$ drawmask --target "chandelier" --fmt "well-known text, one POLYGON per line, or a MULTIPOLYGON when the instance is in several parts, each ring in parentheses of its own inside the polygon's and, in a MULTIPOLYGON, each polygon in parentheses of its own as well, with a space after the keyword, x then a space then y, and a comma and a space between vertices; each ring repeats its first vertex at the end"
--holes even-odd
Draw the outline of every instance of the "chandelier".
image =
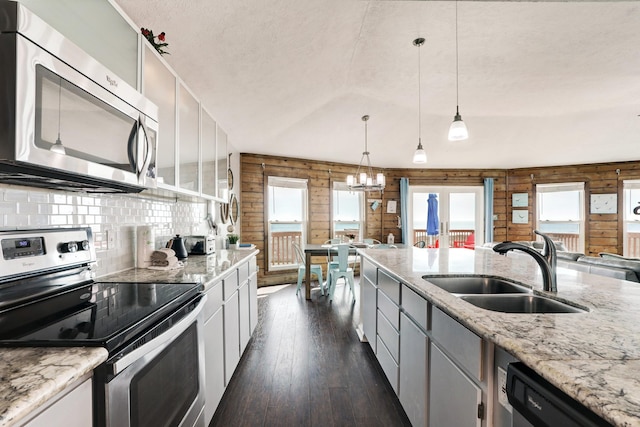
POLYGON ((363 153, 355 175, 348 175, 346 181, 347 187, 353 191, 362 191, 366 192, 375 191, 383 191, 385 187, 385 177, 383 173, 378 173, 374 175, 371 165, 367 142, 367 122, 369 119, 369 115, 364 115, 362 119, 365 125, 365 149, 363 153))

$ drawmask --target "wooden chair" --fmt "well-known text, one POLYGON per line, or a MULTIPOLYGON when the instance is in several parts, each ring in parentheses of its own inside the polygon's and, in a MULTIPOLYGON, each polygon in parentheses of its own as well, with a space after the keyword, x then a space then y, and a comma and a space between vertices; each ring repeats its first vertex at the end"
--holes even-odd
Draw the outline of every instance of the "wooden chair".
MULTIPOLYGON (((294 250, 296 256, 296 260, 298 264, 298 278, 297 283, 296 294, 297 296, 301 288, 302 281, 305 275, 306 271, 306 267, 305 258, 302 250, 298 243, 292 242, 292 246, 294 250)), ((322 266, 313 263, 310 267, 311 274, 315 274, 318 279, 322 295, 325 296, 325 290, 323 280, 322 266)))

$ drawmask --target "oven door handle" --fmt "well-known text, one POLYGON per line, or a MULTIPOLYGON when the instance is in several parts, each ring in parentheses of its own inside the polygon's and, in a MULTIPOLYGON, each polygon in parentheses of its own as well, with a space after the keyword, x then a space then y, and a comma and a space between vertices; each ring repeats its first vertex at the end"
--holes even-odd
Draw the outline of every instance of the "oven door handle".
POLYGON ((147 343, 136 349, 109 363, 112 375, 117 375, 137 360, 142 357, 162 348, 170 343, 181 334, 188 329, 191 324, 197 319, 201 312, 207 299, 207 295, 201 295, 196 307, 188 314, 180 320, 168 330, 158 336, 147 343))

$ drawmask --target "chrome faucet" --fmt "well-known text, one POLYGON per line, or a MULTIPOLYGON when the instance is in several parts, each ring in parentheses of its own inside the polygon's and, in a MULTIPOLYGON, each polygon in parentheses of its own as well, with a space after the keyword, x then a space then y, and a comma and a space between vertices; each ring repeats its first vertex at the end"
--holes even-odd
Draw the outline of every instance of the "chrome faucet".
POLYGON ((540 267, 543 278, 543 290, 557 293, 557 279, 556 275, 557 259, 556 248, 551 238, 544 234, 534 229, 534 233, 541 236, 544 240, 544 245, 541 253, 525 245, 508 241, 500 243, 494 246, 494 251, 503 255, 512 250, 519 250, 528 254, 534 258, 540 267))

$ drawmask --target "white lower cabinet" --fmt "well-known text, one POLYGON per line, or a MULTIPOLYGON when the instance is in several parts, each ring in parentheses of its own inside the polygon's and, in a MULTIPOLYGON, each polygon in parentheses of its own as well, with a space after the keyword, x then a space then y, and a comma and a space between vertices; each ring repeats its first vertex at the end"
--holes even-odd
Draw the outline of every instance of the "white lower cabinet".
POLYGON ((204 310, 205 384, 205 425, 209 424, 224 393, 257 324, 257 291, 256 256, 240 264, 237 268, 227 271, 223 277, 217 278, 215 282, 205 285, 207 300, 204 310))
POLYGON ((240 340, 239 317, 239 298, 237 289, 225 302, 223 307, 224 319, 224 342, 225 364, 225 386, 228 385, 232 375, 240 359, 240 340))
POLYGON ((51 403, 45 403, 45 407, 38 415, 21 425, 27 427, 86 427, 92 425, 92 382, 90 377, 64 391, 60 395, 53 398, 51 403))
POLYGON ((475 384, 450 358, 445 355, 437 345, 431 342, 430 367, 430 379, 431 391, 429 397, 429 421, 431 426, 481 427, 482 423, 482 389, 475 384))
POLYGON ((427 426, 428 385, 429 381, 428 374, 429 338, 405 313, 401 313, 400 359, 399 399, 409 419, 414 427, 427 426))
POLYGON ((224 340, 224 328, 222 290, 222 281, 217 284, 207 292, 207 302, 205 308, 204 338, 205 356, 205 424, 209 424, 221 399, 225 389, 224 340))
POLYGON ((249 303, 250 299, 249 288, 249 283, 248 280, 241 285, 238 291, 239 293, 239 331, 240 355, 243 353, 249 341, 251 335, 250 324, 250 308, 249 303))

